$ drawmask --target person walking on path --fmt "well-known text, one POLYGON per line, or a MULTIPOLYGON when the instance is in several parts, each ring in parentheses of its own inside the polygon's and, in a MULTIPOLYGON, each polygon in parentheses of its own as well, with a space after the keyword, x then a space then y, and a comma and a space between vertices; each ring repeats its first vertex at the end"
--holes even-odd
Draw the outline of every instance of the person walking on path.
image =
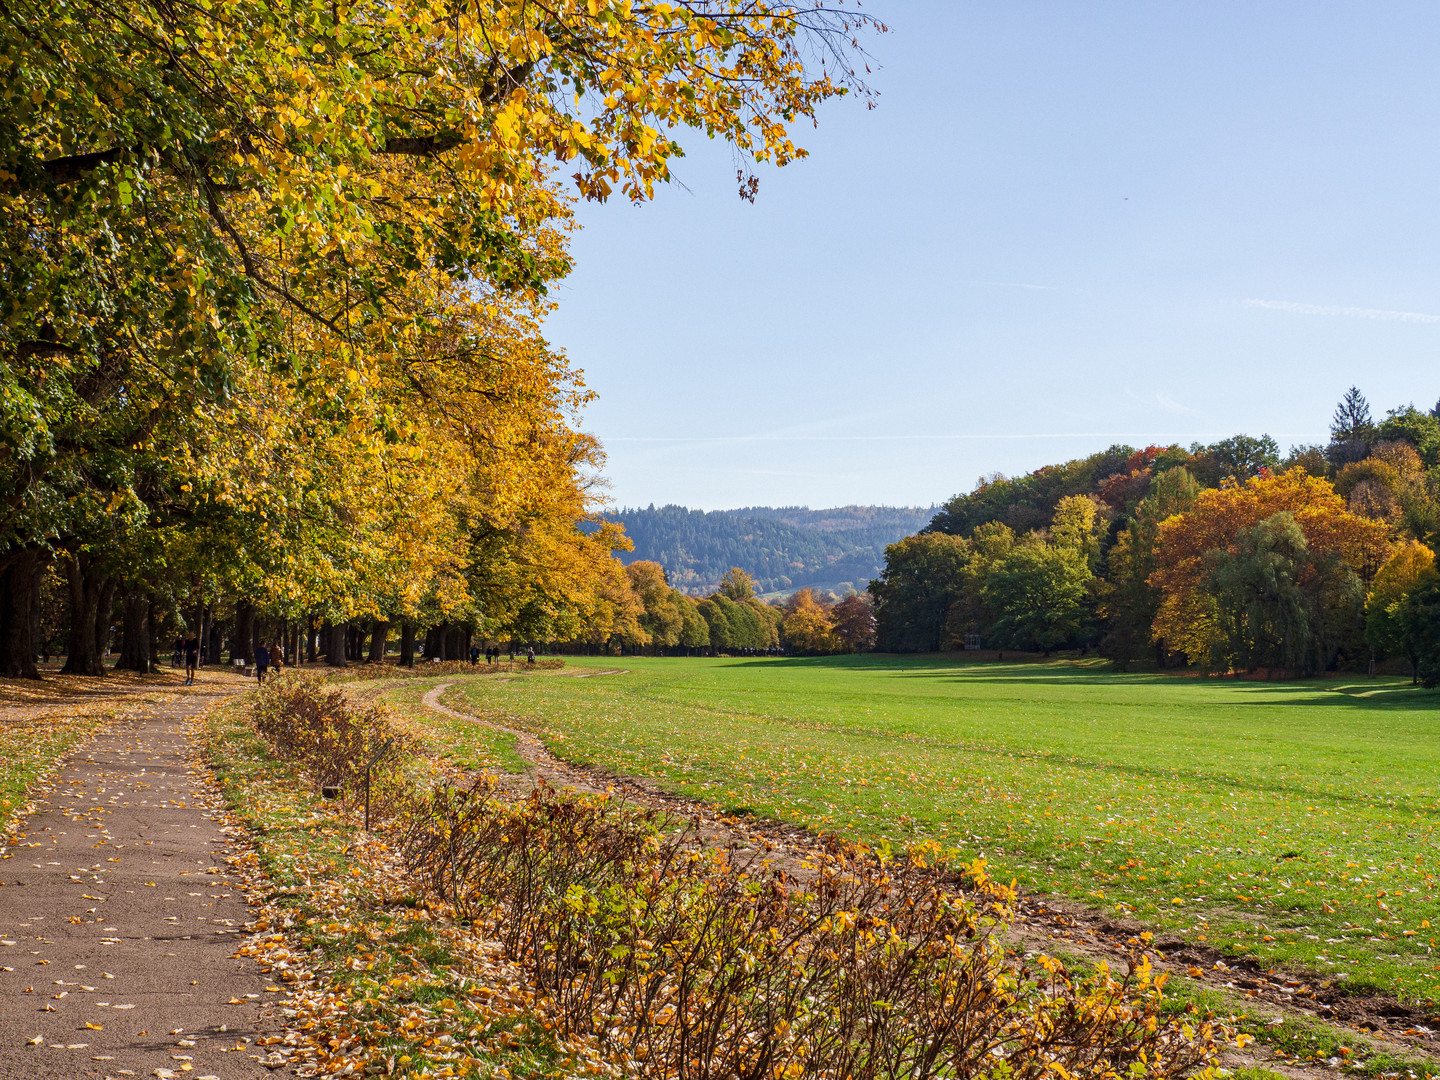
POLYGON ((172 661, 172 667, 177 669, 182 666, 185 644, 185 639, 178 634, 174 642, 172 661))
POLYGON ((269 648, 269 656, 270 666, 274 675, 278 675, 282 668, 282 663, 284 656, 284 649, 277 643, 272 641, 269 648))
POLYGON ((258 683, 263 684, 268 669, 270 657, 268 647, 263 643, 257 646, 255 652, 256 674, 258 683))
POLYGON ((184 650, 186 670, 185 685, 194 685, 199 658, 199 640, 193 632, 186 639, 184 643, 184 650))

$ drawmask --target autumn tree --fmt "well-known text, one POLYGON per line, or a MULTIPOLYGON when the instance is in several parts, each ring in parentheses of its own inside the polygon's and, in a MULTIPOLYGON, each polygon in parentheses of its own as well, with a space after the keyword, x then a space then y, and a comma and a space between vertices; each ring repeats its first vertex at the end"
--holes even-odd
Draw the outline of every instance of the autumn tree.
POLYGON ((786 605, 782 627, 784 644, 790 651, 804 655, 824 655, 840 651, 842 643, 835 633, 835 626, 830 612, 818 602, 812 590, 803 588, 792 595, 786 605))
POLYGON ((639 623, 648 636, 648 643, 658 651, 678 643, 684 624, 684 618, 669 585, 663 567, 653 561, 638 560, 626 566, 625 571, 630 583, 644 610, 639 623))
POLYGON ((1221 624, 1220 602, 1212 588, 1213 551, 1239 552, 1240 533, 1279 513, 1289 512, 1318 568, 1333 561, 1352 570, 1362 584, 1371 580, 1389 552, 1389 528, 1350 513, 1331 484, 1297 469, 1278 475, 1260 475, 1239 486, 1202 491, 1188 511, 1161 522, 1156 543, 1156 569, 1147 580, 1159 591, 1160 599, 1152 632, 1199 664, 1224 651, 1225 631, 1221 624))
POLYGON ((1335 552, 1313 553, 1292 514, 1283 510, 1238 533, 1233 548, 1213 549, 1206 555, 1210 591, 1215 598, 1219 632, 1213 640, 1209 666, 1220 670, 1277 666, 1310 673, 1328 668, 1349 629, 1356 625, 1364 594, 1356 573, 1335 552))
POLYGON ((1105 522, 1097 510, 1097 500, 1087 496, 1066 496, 1059 501, 1049 530, 1049 538, 1056 548, 1083 562, 1091 574, 1097 569, 1100 561, 1100 539, 1105 522))
POLYGON ((1423 584, 1436 579, 1435 554, 1430 548, 1414 540, 1406 540, 1398 544, 1374 578, 1366 602, 1365 638, 1379 656, 1402 655, 1409 661, 1413 679, 1418 679, 1419 649, 1423 643, 1416 637, 1407 633, 1404 615, 1407 596, 1423 584))
POLYGON ((1425 467, 1432 468, 1440 464, 1440 419, 1432 412, 1422 412, 1412 404, 1389 410, 1384 419, 1375 426, 1375 441, 1380 442, 1404 442, 1415 450, 1425 467))
POLYGON ((844 598, 832 609, 831 614, 834 625, 834 634, 848 652, 858 653, 868 651, 874 648, 876 640, 876 623, 873 604, 867 595, 853 594, 844 598))
POLYGON ((1163 641, 1152 638, 1152 626, 1159 608, 1160 590, 1149 581, 1156 568, 1156 546, 1161 522, 1190 509, 1202 488, 1187 468, 1175 467, 1154 478, 1149 494, 1138 504, 1106 556, 1106 578, 1100 590, 1099 613, 1106 619, 1108 630, 1104 648, 1123 668, 1131 660, 1144 656, 1154 642, 1157 666, 1163 666, 1167 651, 1163 641))
POLYGON ((733 601, 740 602, 748 600, 754 596, 756 592, 755 580, 749 573, 739 567, 732 567, 720 579, 718 592, 733 601))

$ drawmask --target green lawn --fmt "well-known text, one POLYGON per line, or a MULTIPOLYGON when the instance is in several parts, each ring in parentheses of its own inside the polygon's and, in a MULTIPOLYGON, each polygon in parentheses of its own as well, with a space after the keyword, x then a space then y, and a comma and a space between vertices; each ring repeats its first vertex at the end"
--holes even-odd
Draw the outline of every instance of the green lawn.
MULTIPOLYGON (((630 674, 587 678, 460 679, 446 701, 540 733, 562 757, 661 780, 692 796, 870 840, 935 838, 968 858, 979 853, 1030 889, 1061 893, 1225 949, 1429 1001, 1440 999, 1433 945, 1440 931, 1436 876, 1440 874, 1440 694, 1411 690, 1403 681, 1361 678, 1273 684, 1117 673, 1085 664, 964 664, 924 658, 733 659, 625 659, 630 674)), ((459 753, 468 736, 451 727, 459 753)), ((614 667, 614 659, 573 662, 614 667)))

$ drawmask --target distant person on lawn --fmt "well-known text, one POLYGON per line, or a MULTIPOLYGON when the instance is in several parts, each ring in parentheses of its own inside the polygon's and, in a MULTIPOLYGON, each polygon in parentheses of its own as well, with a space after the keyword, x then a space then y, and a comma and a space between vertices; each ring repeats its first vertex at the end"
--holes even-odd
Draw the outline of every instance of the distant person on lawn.
POLYGON ((263 684, 269 666, 270 658, 269 648, 262 642, 255 650, 255 658, 257 682, 263 684))
POLYGON ((186 685, 194 685, 195 677, 199 659, 199 642, 196 635, 192 633, 186 639, 184 643, 184 655, 186 670, 186 685))
POLYGON ((480 650, 478 646, 472 645, 469 651, 469 659, 472 666, 478 665, 478 659, 480 654, 480 650))
POLYGON ((527 651, 527 664, 535 664, 535 651, 533 646, 530 646, 527 651))

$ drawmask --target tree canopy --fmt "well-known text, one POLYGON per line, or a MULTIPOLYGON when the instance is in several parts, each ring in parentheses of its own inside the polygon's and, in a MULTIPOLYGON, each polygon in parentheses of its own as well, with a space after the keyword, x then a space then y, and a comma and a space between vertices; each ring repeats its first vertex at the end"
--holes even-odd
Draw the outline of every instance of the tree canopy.
POLYGON ((550 289, 568 270, 574 198, 647 200, 669 176, 686 131, 729 141, 742 161, 786 164, 803 156, 790 131, 828 98, 866 89, 850 63, 869 18, 837 4, 726 0, 431 3, 161 3, 139 0, 98 7, 66 1, 10 5, 0 36, 0 534, 0 667, 33 673, 29 633, 36 583, 52 560, 73 580, 72 657, 82 670, 98 671, 93 641, 116 590, 158 598, 166 612, 227 597, 284 617, 458 620, 483 633, 575 634, 614 608, 616 529, 581 530, 598 508, 591 482, 601 450, 576 429, 588 393, 578 373, 540 334, 550 289))

